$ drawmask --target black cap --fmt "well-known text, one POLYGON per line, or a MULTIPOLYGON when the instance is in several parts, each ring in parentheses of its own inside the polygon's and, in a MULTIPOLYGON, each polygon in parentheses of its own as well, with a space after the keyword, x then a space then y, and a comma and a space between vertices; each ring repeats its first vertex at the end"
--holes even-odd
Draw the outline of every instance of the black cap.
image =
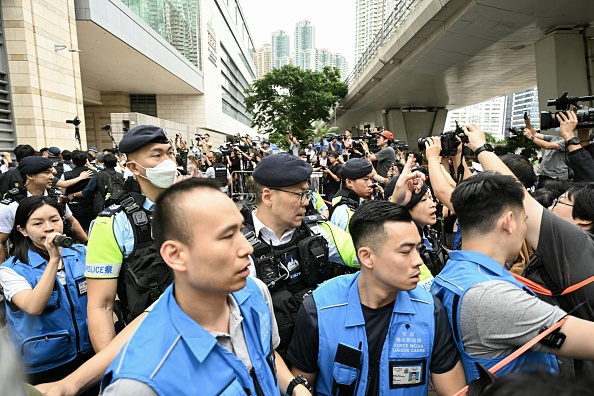
POLYGON ((53 167, 53 161, 45 157, 41 156, 29 156, 21 160, 17 168, 18 171, 23 174, 36 174, 46 170, 53 167))
POLYGON ((355 158, 347 161, 342 168, 342 177, 354 180, 364 177, 372 173, 373 169, 372 164, 368 161, 362 158, 355 158))
POLYGON ((128 154, 133 152, 150 143, 162 143, 166 144, 169 143, 169 139, 162 128, 156 126, 144 125, 140 125, 126 132, 119 145, 120 152, 128 154))
POLYGON ((298 157, 287 154, 274 154, 262 159, 255 168, 252 175, 255 181, 267 187, 282 187, 291 186, 308 180, 313 170, 309 164, 298 157))
MULTIPOLYGON (((427 192, 428 188, 427 183, 422 183, 421 190, 417 193, 413 192, 410 201, 404 206, 409 210, 416 206, 427 192)), ((396 176, 391 179, 385 187, 384 191, 384 195, 387 199, 393 195, 397 181, 400 176, 396 176)))
POLYGON ((59 156, 61 152, 61 151, 58 147, 52 146, 53 147, 49 147, 48 151, 50 155, 55 156, 59 156))

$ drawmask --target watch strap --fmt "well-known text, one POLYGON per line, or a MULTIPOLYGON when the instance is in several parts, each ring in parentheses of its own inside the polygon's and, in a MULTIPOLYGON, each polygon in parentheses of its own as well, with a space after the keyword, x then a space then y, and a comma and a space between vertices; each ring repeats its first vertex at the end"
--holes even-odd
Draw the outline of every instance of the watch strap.
POLYGON ((572 145, 580 145, 581 143, 580 139, 579 138, 574 136, 566 141, 565 142, 565 143, 567 146, 572 145))
POLYGON ((479 154, 484 151, 488 151, 493 152, 493 150, 491 146, 487 146, 487 144, 483 144, 483 145, 477 148, 474 153, 477 158, 479 154))
POLYGON ((303 385, 311 392, 312 389, 308 382, 306 378, 301 375, 297 375, 288 385, 286 395, 288 396, 292 396, 295 387, 299 385, 303 385))

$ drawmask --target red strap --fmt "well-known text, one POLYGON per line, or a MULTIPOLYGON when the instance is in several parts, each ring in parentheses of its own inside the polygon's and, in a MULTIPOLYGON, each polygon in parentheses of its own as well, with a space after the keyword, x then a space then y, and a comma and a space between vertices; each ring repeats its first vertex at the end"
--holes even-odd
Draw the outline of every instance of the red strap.
MULTIPOLYGON (((515 279, 529 288, 534 292, 538 294, 549 296, 553 296, 552 292, 545 287, 533 281, 523 277, 514 273, 511 273, 515 279)), ((562 296, 570 293, 590 283, 594 282, 594 275, 593 277, 588 278, 583 281, 573 285, 567 288, 561 293, 557 296, 562 296)))
MULTIPOLYGON (((527 343, 522 346, 495 365, 488 370, 490 373, 494 374, 502 368, 518 357, 529 349, 541 340, 561 326, 570 318, 566 316, 562 319, 545 331, 539 334, 527 343)), ((468 390, 468 385, 453 395, 454 396, 460 396, 466 394, 468 390)))

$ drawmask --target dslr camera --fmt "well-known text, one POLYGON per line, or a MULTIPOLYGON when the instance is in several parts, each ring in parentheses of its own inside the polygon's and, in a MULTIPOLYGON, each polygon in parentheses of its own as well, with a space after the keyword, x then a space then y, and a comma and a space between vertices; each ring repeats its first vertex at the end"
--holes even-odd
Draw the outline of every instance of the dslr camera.
MULTIPOLYGON (((557 111, 554 113, 550 111, 541 111, 540 118, 541 129, 544 130, 560 127, 560 124, 556 117, 559 112, 570 110, 572 106, 577 106, 578 102, 594 100, 594 96, 572 97, 568 97, 568 92, 563 92, 565 93, 558 98, 554 99, 549 99, 547 103, 548 106, 555 106, 557 111)), ((594 107, 587 108, 580 108, 575 111, 578 121, 576 129, 585 129, 594 127, 594 107)))
POLYGON ((394 140, 394 141, 392 144, 393 149, 398 150, 399 150, 402 152, 408 151, 409 150, 409 146, 405 141, 399 140, 394 140))
MULTIPOLYGON (((455 156, 457 153, 457 148, 462 143, 455 138, 459 137, 462 142, 468 142, 467 137, 461 127, 459 126, 456 120, 456 129, 452 131, 443 132, 441 136, 440 134, 442 150, 441 148, 440 156, 446 157, 455 156)), ((418 138, 418 149, 422 152, 426 149, 425 142, 430 138, 427 137, 423 138, 418 138)))

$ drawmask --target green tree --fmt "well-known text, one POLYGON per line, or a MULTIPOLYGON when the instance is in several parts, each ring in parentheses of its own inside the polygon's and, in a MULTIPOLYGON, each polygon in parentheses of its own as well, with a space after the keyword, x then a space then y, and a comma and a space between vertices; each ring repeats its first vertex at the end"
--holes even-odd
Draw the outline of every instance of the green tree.
POLYGON ((517 153, 529 159, 532 154, 536 154, 538 152, 539 148, 523 135, 523 130, 518 128, 511 127, 507 130, 511 133, 510 134, 509 138, 505 140, 505 145, 500 145, 495 147, 495 152, 497 155, 501 155, 509 153, 517 153))
POLYGON ((339 68, 326 67, 320 72, 304 70, 292 65, 287 65, 279 69, 274 69, 262 78, 253 82, 246 90, 245 104, 248 111, 253 115, 252 126, 266 133, 270 133, 270 140, 275 143, 286 147, 285 132, 289 131, 300 140, 310 140, 312 122, 319 120, 328 121, 330 109, 342 98, 346 95, 348 88, 346 83, 340 79, 339 68))
POLYGON ((312 123, 311 127, 305 131, 307 137, 306 142, 309 143, 322 143, 324 136, 334 135, 338 130, 337 126, 332 126, 327 125, 325 121, 317 120, 312 123))

